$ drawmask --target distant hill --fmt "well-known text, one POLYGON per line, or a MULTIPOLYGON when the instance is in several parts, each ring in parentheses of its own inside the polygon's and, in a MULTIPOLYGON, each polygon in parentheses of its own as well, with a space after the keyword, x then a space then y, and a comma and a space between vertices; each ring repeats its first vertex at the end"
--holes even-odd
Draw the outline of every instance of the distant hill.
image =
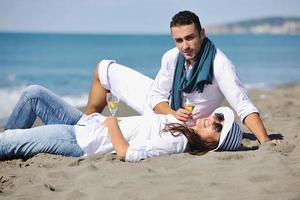
POLYGON ((206 27, 206 31, 207 33, 216 34, 283 34, 300 35, 300 18, 294 17, 270 17, 266 18, 254 19, 249 20, 241 21, 238 22, 211 26, 206 27))

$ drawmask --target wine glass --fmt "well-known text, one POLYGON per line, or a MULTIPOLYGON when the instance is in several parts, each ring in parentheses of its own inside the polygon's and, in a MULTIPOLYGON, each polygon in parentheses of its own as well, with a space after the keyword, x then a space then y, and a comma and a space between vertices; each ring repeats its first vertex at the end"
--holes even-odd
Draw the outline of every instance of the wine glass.
POLYGON ((185 110, 192 112, 195 106, 194 104, 188 103, 187 104, 183 104, 185 105, 183 106, 185 110))
MULTIPOLYGON (((185 93, 183 93, 183 108, 188 111, 192 112, 194 110, 195 104, 190 101, 187 97, 185 93)), ((184 123, 188 126, 193 126, 194 124, 194 123, 193 119, 190 118, 184 123)))
POLYGON ((119 102, 119 98, 111 93, 107 93, 106 99, 108 104, 108 107, 110 112, 113 117, 115 116, 117 111, 119 102))
POLYGON ((183 93, 183 108, 188 111, 192 112, 195 106, 194 103, 191 102, 188 98, 186 94, 187 93, 183 93))

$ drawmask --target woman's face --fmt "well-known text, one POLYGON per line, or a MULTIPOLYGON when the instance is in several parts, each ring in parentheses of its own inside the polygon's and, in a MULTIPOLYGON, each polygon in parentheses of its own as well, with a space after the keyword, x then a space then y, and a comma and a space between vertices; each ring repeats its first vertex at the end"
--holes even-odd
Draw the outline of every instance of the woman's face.
POLYGON ((213 114, 210 116, 205 118, 201 118, 197 119, 195 126, 191 127, 191 128, 195 130, 200 137, 204 140, 208 142, 214 142, 219 141, 221 131, 223 126, 224 120, 224 116, 221 114, 216 114, 218 115, 213 114))

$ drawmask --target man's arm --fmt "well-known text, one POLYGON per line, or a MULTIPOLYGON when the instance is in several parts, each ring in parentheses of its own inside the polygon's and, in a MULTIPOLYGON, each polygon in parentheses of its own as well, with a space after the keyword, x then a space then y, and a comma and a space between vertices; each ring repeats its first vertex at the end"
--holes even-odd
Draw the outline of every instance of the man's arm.
MULTIPOLYGON (((260 143, 264 143, 270 141, 267 133, 263 123, 258 113, 258 109, 254 105, 250 99, 248 95, 246 90, 237 75, 234 65, 225 57, 222 58, 222 55, 220 55, 218 65, 214 66, 214 73, 215 77, 220 89, 225 97, 229 103, 235 110, 238 114, 243 123, 245 123, 249 130, 254 133, 260 143)), ((273 140, 270 142, 277 144, 280 142, 277 140, 273 140)))
POLYGON ((171 114, 176 118, 181 121, 185 122, 190 118, 192 117, 192 112, 188 111, 184 109, 180 108, 176 111, 170 108, 168 102, 160 102, 154 107, 154 111, 157 113, 162 114, 171 114))
POLYGON ((170 92, 172 88, 172 84, 174 71, 176 65, 178 54, 178 50, 179 49, 175 48, 170 50, 163 55, 161 63, 161 67, 152 85, 150 92, 150 103, 154 111, 159 114, 171 114, 179 120, 184 122, 188 120, 188 118, 192 117, 192 113, 181 108, 176 111, 170 108, 168 101, 169 100, 170 92))
POLYGON ((250 129, 250 131, 254 133, 260 143, 264 143, 270 141, 270 140, 267 133, 263 123, 261 119, 258 114, 259 113, 250 113, 244 120, 244 122, 249 129, 250 129))
POLYGON ((100 112, 102 112, 106 105, 106 95, 108 91, 104 88, 101 85, 101 83, 99 78, 98 69, 99 65, 97 63, 96 68, 93 76, 93 80, 91 88, 89 93, 89 97, 87 105, 85 109, 85 114, 90 114, 96 112, 102 113, 100 112))
POLYGON ((104 123, 104 125, 108 128, 108 132, 110 137, 110 139, 117 154, 121 160, 125 160, 126 155, 129 145, 127 141, 125 139, 118 125, 118 121, 117 118, 113 117, 107 117, 104 123))

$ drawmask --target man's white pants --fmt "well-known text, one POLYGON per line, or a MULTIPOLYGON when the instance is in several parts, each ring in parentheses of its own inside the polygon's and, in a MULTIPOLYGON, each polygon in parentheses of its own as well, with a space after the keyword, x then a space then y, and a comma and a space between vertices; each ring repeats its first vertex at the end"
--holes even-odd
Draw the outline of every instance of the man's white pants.
POLYGON ((122 65, 118 64, 112 60, 103 60, 99 62, 98 72, 100 81, 103 87, 119 98, 119 99, 139 113, 142 114, 153 113, 153 112, 150 106, 149 95, 152 84, 154 80, 134 70, 122 65))

